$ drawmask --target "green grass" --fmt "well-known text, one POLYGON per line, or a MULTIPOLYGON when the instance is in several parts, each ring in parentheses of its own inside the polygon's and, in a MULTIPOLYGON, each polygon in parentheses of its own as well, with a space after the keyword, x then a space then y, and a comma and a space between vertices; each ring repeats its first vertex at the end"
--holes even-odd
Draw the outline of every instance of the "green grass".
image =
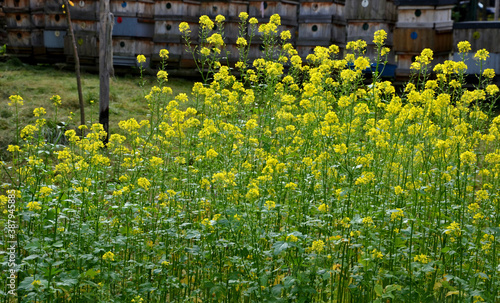
MULTIPOLYGON (((80 113, 75 73, 70 70, 63 70, 55 66, 41 65, 34 66, 25 64, 16 59, 11 59, 6 62, 0 62, 0 95, 3 105, 0 109, 0 158, 7 156, 6 147, 14 142, 15 138, 14 133, 15 127, 13 111, 7 106, 9 95, 19 94, 25 100, 19 115, 21 125, 32 123, 36 120, 33 114, 33 108, 44 107, 47 112, 46 118, 51 119, 54 114, 54 108, 49 99, 54 95, 61 95, 62 103, 58 113, 59 121, 66 121, 70 129, 78 126, 80 122, 80 113), (74 115, 72 121, 68 118, 72 112, 74 115)), ((110 129, 112 133, 119 130, 118 125, 119 121, 133 117, 139 120, 147 119, 148 110, 147 103, 143 96, 149 92, 149 88, 156 83, 156 77, 149 75, 145 76, 145 84, 143 89, 140 85, 139 71, 130 69, 130 73, 110 78, 110 129)), ((87 123, 98 121, 99 85, 99 74, 82 72, 82 85, 85 108, 85 112, 87 123), (91 100, 96 102, 91 106, 91 100)), ((193 83, 187 79, 169 79, 169 84, 175 94, 182 93, 189 93, 193 83)))

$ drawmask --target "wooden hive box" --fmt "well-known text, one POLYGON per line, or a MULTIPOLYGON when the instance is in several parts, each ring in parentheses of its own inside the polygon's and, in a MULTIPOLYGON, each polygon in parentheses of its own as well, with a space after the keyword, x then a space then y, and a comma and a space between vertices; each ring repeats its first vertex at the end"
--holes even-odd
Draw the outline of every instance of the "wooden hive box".
POLYGON ((15 28, 23 28, 28 29, 32 28, 32 24, 31 17, 29 13, 25 13, 18 12, 14 13, 5 13, 6 27, 14 29, 15 28))
POLYGON ((188 22, 198 22, 200 11, 201 1, 192 1, 188 0, 180 1, 169 1, 161 0, 155 2, 154 11, 154 20, 168 20, 170 19, 183 21, 188 22))
POLYGON ((133 0, 132 1, 116 0, 110 0, 110 10, 114 15, 116 18, 117 16, 124 17, 137 17, 138 8, 137 1, 133 0))
POLYGON ((351 20, 375 20, 388 22, 395 21, 397 17, 396 7, 392 0, 350 0, 345 2, 345 13, 346 19, 351 20))
POLYGON ((26 12, 24 13, 30 12, 30 0, 4 0, 3 7, 3 8, 4 13, 21 13, 26 12))
MULTIPOLYGON (((202 1, 200 9, 200 15, 206 15, 210 17, 214 22, 217 15, 222 15, 225 17, 224 26, 224 37, 225 43, 235 43, 238 37, 239 33, 239 24, 240 20, 238 16, 242 12, 248 12, 248 1, 232 1, 228 2, 216 1, 202 1)), ((214 33, 219 29, 214 28, 214 33)))
POLYGON ((142 18, 148 19, 152 19, 154 18, 155 10, 155 1, 153 0, 139 0, 137 3, 137 17, 142 18))
POLYGON ((99 17, 98 15, 99 9, 99 5, 100 7, 99 1, 95 0, 83 0, 81 1, 75 1, 75 6, 70 7, 70 12, 72 20, 81 20, 98 21, 99 17))
POLYGON ((152 40, 145 38, 129 37, 113 37, 113 47, 114 65, 129 66, 137 66, 136 55, 143 55, 150 59, 153 52, 154 45, 152 40))
POLYGON ((155 24, 151 22, 143 22, 143 19, 135 17, 127 17, 115 16, 115 19, 113 29, 113 36, 135 37, 148 38, 152 38, 154 35, 155 24))
MULTIPOLYGON (((185 21, 170 19, 168 20, 155 20, 154 32, 153 41, 160 43, 184 43, 183 36, 179 29, 180 23, 185 21)), ((196 42, 198 39, 198 34, 199 24, 194 22, 188 22, 191 30, 191 41, 196 42)))

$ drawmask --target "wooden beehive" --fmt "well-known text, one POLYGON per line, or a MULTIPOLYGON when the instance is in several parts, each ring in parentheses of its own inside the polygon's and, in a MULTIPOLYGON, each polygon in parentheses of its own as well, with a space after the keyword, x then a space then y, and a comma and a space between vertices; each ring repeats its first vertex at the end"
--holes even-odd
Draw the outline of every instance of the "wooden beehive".
MULTIPOLYGON (((259 24, 268 23, 272 15, 279 14, 281 19, 281 26, 278 27, 279 32, 287 30, 292 34, 292 41, 295 41, 298 24, 297 19, 297 14, 299 5, 299 1, 249 1, 248 12, 250 17, 255 17, 259 22, 259 24)), ((255 42, 260 43, 261 35, 258 31, 256 33, 255 42)))
POLYGON ((13 29, 17 28, 21 28, 30 29, 32 26, 31 18, 29 13, 25 13, 17 12, 15 13, 5 13, 6 26, 13 29))
POLYGON ((490 52, 489 57, 484 64, 483 69, 487 68, 491 68, 495 70, 497 74, 500 72, 500 45, 497 41, 500 33, 500 22, 484 21, 477 21, 472 22, 458 22, 454 24, 453 37, 453 42, 454 50, 453 59, 456 61, 461 59, 461 54, 458 53, 457 44, 462 41, 469 41, 471 45, 471 51, 467 56, 466 63, 468 66, 467 73, 480 73, 480 66, 478 66, 478 61, 473 59, 474 54, 481 49, 485 49, 490 52))
POLYGON ((80 1, 75 1, 75 5, 70 8, 70 12, 72 20, 81 20, 98 21, 99 1, 95 0, 84 0, 80 1))
POLYGON ((154 35, 155 24, 147 19, 143 19, 135 17, 123 17, 119 16, 115 18, 113 29, 113 36, 135 37, 146 38, 152 38, 154 35))
POLYGON ((296 48, 303 60, 310 54, 314 52, 315 46, 323 46, 327 47, 334 44, 342 48, 345 46, 346 38, 346 24, 344 16, 344 4, 337 1, 301 1, 299 6, 298 25, 298 35, 296 43, 296 48))
MULTIPOLYGON (((137 55, 143 55, 149 59, 153 53, 153 41, 147 38, 129 37, 113 37, 113 52, 114 60, 116 65, 123 65, 130 66, 129 62, 135 62, 137 55)), ((132 66, 136 65, 134 63, 132 66)))
POLYGON ((26 12, 26 13, 30 11, 30 0, 4 0, 3 7, 3 11, 6 13, 21 13, 26 12))
POLYGON ((154 18, 155 10, 155 1, 153 0, 139 0, 137 3, 137 17, 142 18, 148 19, 152 19, 154 18))
POLYGON ((394 31, 394 50, 398 57, 398 69, 397 73, 400 75, 406 75, 410 73, 409 68, 415 57, 419 55, 424 48, 429 48, 433 50, 434 54, 434 58, 432 65, 443 62, 451 55, 453 47, 453 23, 451 14, 454 6, 451 0, 444 0, 406 1, 397 1, 398 19, 394 31))
POLYGON ((351 0, 346 2, 345 15, 347 20, 375 20, 388 22, 396 20, 396 8, 392 0, 351 0))
POLYGON ((155 2, 154 11, 154 19, 167 20, 167 19, 182 20, 188 22, 197 22, 200 15, 200 8, 201 2, 199 1, 183 0, 185 1, 169 1, 161 0, 155 2))
POLYGON ((118 16, 123 17, 137 17, 137 2, 135 1, 113 0, 110 0, 110 8, 111 14, 112 12, 116 18, 118 16))

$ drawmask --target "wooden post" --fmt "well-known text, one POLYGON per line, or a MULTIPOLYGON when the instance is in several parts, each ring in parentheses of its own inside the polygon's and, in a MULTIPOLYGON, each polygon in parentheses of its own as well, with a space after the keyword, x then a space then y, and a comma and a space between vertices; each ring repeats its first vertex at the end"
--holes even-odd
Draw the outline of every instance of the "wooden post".
POLYGON ((68 0, 64 0, 65 9, 68 23, 69 30, 72 40, 73 47, 75 60, 75 69, 77 81, 77 85, 79 100, 80 109, 81 125, 86 125, 85 119, 84 104, 83 100, 81 80, 80 69, 80 63, 78 53, 76 40, 73 29, 72 25, 70 12, 69 7, 70 6, 68 0))
POLYGON ((497 21, 498 21, 499 12, 500 6, 500 0, 495 0, 495 7, 494 20, 497 21))
POLYGON ((104 131, 106 131, 106 137, 103 142, 107 145, 109 137, 109 96, 110 92, 109 81, 110 77, 114 74, 113 68, 112 45, 112 30, 114 19, 113 15, 110 11, 109 0, 100 1, 100 23, 101 25, 99 35, 99 76, 100 80, 99 111, 99 123, 103 125, 104 131))

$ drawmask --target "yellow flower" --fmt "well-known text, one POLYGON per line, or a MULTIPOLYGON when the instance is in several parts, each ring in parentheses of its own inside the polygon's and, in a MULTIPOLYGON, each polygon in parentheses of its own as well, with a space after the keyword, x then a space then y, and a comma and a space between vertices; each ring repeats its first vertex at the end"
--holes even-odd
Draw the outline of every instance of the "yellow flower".
POLYGON ((114 255, 115 257, 114 253, 113 253, 110 251, 106 252, 102 257, 102 259, 106 261, 106 260, 113 261, 114 261, 114 255))
MULTIPOLYGON (((212 30, 214 26, 214 24, 212 20, 206 15, 204 15, 200 17, 199 22, 202 27, 202 29, 207 29, 212 30)), ((181 31, 182 33, 182 30, 181 31)))
POLYGON ((397 208, 396 211, 392 211, 391 214, 391 221, 397 220, 397 219, 405 217, 404 216, 404 212, 399 208, 397 208))
POLYGON ((53 95, 50 100, 52 101, 53 105, 57 107, 57 106, 61 105, 61 97, 58 95, 53 95))
POLYGON ((377 259, 382 259, 383 257, 383 253, 377 250, 378 249, 373 249, 375 250, 371 251, 372 256, 374 259, 379 258, 377 259))
POLYGON ((317 253, 321 253, 324 249, 324 242, 321 240, 316 240, 318 241, 314 241, 312 244, 311 250, 317 252, 317 253))
POLYGON ((471 151, 467 151, 460 154, 460 160, 465 164, 473 164, 476 162, 477 158, 475 153, 471 151))
POLYGON ((146 62, 146 57, 143 55, 138 55, 137 57, 137 61, 138 63, 142 63, 146 62))
POLYGON ((217 33, 212 34, 208 39, 207 37, 207 42, 211 44, 215 47, 219 47, 225 44, 224 43, 224 42, 221 35, 217 33))
POLYGON ((168 59, 169 51, 166 49, 161 49, 159 53, 159 56, 164 59, 168 59))
POLYGON ((36 287, 41 286, 42 286, 42 284, 40 280, 35 280, 30 284, 36 287))
POLYGON ((467 41, 462 41, 458 43, 457 46, 460 53, 468 53, 471 49, 471 44, 467 41))
POLYGON ((11 95, 9 98, 10 102, 7 104, 10 106, 17 105, 15 104, 23 105, 23 98, 21 96, 17 95, 11 95))
POLYGON ((482 50, 478 50, 474 56, 474 59, 477 59, 481 61, 485 61, 489 56, 489 52, 485 49, 480 49, 482 50))
POLYGON ((281 32, 280 36, 283 41, 290 39, 291 39, 291 35, 290 31, 286 30, 286 31, 281 32))
POLYGON ((429 261, 428 257, 424 254, 419 254, 421 255, 417 255, 414 257, 414 261, 416 262, 420 262, 424 264, 427 264, 429 261))
POLYGON ((217 15, 215 19, 216 22, 221 23, 225 21, 225 17, 222 15, 217 15))
POLYGON ((33 113, 35 117, 39 117, 46 114, 46 110, 42 107, 38 108, 35 108, 33 111, 33 113))
POLYGON ((387 33, 385 32, 386 31, 382 29, 377 31, 374 34, 374 38, 373 42, 377 45, 379 46, 383 45, 386 38, 387 38, 387 33))
POLYGON ((270 23, 272 23, 276 25, 281 25, 281 19, 279 14, 273 14, 270 18, 270 23))
POLYGON ((369 216, 367 217, 366 217, 362 219, 362 223, 369 225, 372 225, 374 223, 372 218, 373 217, 369 216))
POLYGON ((218 153, 213 149, 209 149, 206 153, 207 158, 214 158, 218 156, 218 153))
POLYGON ((286 241, 295 242, 299 241, 298 240, 298 239, 295 235, 291 234, 286 237, 286 241))
POLYGON ((163 79, 161 80, 167 81, 168 79, 168 73, 166 71, 162 70, 160 70, 159 72, 158 70, 157 77, 159 79, 163 79))
POLYGON ((321 212, 327 212, 329 207, 329 206, 324 203, 322 204, 318 207, 318 210, 321 212))
POLYGON ((238 47, 242 47, 247 46, 247 41, 246 39, 242 37, 238 37, 238 38, 236 42, 236 43, 238 47))
POLYGON ((395 189, 394 190, 396 195, 401 195, 399 194, 403 193, 403 190, 401 186, 397 186, 393 188, 395 189))
POLYGON ((461 234, 460 224, 454 221, 447 227, 446 228, 445 233, 448 234, 452 234, 458 236, 461 234))
POLYGON ((243 21, 247 20, 249 16, 248 13, 244 12, 242 12, 239 14, 239 18, 243 21))
POLYGON ((495 71, 496 70, 488 68, 490 69, 485 69, 483 72, 483 76, 491 79, 495 77, 495 71))
POLYGON ((181 22, 179 25, 179 31, 184 34, 187 34, 191 32, 189 24, 186 22, 181 22))
POLYGON ((148 190, 150 185, 151 185, 150 181, 146 178, 142 177, 140 178, 139 178, 137 182, 139 186, 145 189, 146 190, 148 190))
POLYGON ((499 91, 499 89, 497 85, 493 84, 489 85, 488 85, 485 90, 486 90, 486 91, 489 95, 493 95, 498 93, 499 91))
POLYGON ((31 211, 37 210, 41 210, 41 206, 39 202, 33 201, 27 204, 28 209, 31 211))
POLYGON ((252 24, 257 24, 258 22, 258 20, 256 18, 252 17, 251 19, 250 17, 249 23, 252 24))
POLYGON ((265 207, 269 210, 274 209, 276 207, 276 203, 273 201, 267 200, 269 201, 266 201, 264 205, 265 205, 265 207))

